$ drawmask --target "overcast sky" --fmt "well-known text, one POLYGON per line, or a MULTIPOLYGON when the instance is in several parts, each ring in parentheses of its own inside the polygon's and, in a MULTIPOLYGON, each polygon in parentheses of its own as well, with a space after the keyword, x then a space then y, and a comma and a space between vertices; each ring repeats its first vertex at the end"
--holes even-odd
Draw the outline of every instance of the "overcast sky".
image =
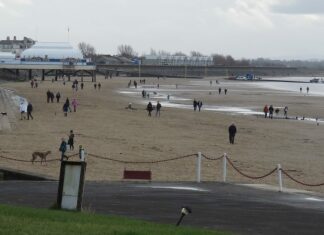
POLYGON ((92 44, 99 53, 115 54, 119 44, 129 44, 141 55, 149 52, 151 48, 172 52, 181 51, 187 53, 193 50, 199 51, 207 55, 212 53, 229 54, 237 58, 254 58, 259 57, 292 59, 290 58, 312 59, 316 58, 324 59, 324 0, 0 0, 0 39, 4 39, 8 36, 21 38, 27 36, 40 41, 48 41, 55 42, 68 40, 68 26, 70 30, 70 42, 75 46, 82 41, 92 44))

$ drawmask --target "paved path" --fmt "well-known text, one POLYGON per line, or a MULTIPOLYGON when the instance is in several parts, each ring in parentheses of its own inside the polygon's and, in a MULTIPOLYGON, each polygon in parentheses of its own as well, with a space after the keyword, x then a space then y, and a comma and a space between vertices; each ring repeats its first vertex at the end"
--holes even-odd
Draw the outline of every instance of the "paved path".
MULTIPOLYGON (((199 184, 189 183, 130 183, 86 182, 84 201, 84 207, 99 213, 126 216, 165 223, 175 224, 179 217, 181 205, 191 206, 193 213, 184 218, 183 225, 187 225, 227 230, 240 234, 284 235, 288 234, 301 235, 307 234, 318 235, 324 234, 324 198, 300 194, 292 194, 254 189, 250 187, 218 183, 203 183, 199 184)), ((3 181, 0 184, 0 203, 31 206, 35 207, 48 208, 56 201, 57 182, 3 181)))

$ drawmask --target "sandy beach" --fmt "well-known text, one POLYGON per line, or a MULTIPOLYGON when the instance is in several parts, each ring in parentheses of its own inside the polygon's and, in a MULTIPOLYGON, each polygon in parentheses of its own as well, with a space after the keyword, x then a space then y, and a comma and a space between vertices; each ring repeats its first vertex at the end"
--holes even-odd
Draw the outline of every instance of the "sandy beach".
MULTIPOLYGON (((280 163, 292 176, 309 183, 324 183, 323 159, 324 123, 317 126, 315 122, 278 119, 269 120, 257 115, 245 115, 232 112, 223 112, 207 111, 203 108, 210 106, 238 107, 250 109, 256 112, 261 112, 265 104, 281 107, 289 106, 289 116, 324 117, 323 97, 310 94, 269 89, 242 82, 225 81, 218 78, 207 78, 203 80, 169 79, 146 78, 146 90, 159 84, 159 89, 171 94, 170 103, 174 97, 185 98, 177 103, 191 106, 193 99, 202 100, 204 104, 201 112, 194 112, 193 109, 165 107, 162 102, 169 102, 164 98, 154 98, 154 92, 150 99, 155 103, 158 99, 162 101, 161 117, 148 117, 145 108, 149 100, 141 97, 142 88, 137 77, 138 88, 127 88, 127 82, 135 78, 120 77, 106 80, 99 76, 96 81, 102 84, 101 90, 95 90, 92 83, 87 81, 84 90, 73 92, 70 83, 45 81, 40 83, 38 88, 31 88, 29 82, 3 82, 0 87, 13 90, 15 95, 23 96, 34 105, 33 120, 20 120, 19 108, 11 106, 16 110, 16 118, 10 129, 1 129, 0 155, 19 159, 30 160, 33 151, 52 151, 48 159, 59 158, 59 145, 62 137, 67 138, 70 130, 74 130, 76 149, 68 154, 78 153, 77 147, 82 144, 87 153, 91 153, 99 156, 131 161, 151 161, 172 158, 201 152, 207 156, 216 158, 226 153, 239 169, 248 174, 257 176, 267 173, 280 163), (76 112, 69 113, 65 118, 61 108, 66 98, 77 98, 79 105, 76 112), (227 128, 233 121, 238 129, 234 145, 229 145, 227 128), (46 93, 48 89, 55 93, 59 91, 62 96, 60 103, 46 103, 46 93), (228 88, 228 95, 219 95, 217 90, 220 86, 228 88), (135 110, 124 109, 131 102, 135 110), (216 79, 220 81, 219 85, 215 84, 216 79), (174 88, 178 83, 178 89, 174 88), (209 85, 211 79, 213 84, 209 85)), ((196 158, 192 157, 158 164, 124 164, 95 158, 88 155, 88 163, 86 176, 87 180, 101 180, 118 181, 122 180, 124 169, 141 170, 152 170, 153 181, 194 181, 196 174, 196 158)), ((46 165, 26 163, 0 159, 2 166, 50 176, 58 179, 59 162, 51 162, 46 165)), ((208 161, 204 159, 202 163, 202 181, 222 181, 222 161, 208 161)), ((277 175, 275 174, 263 180, 250 180, 239 175, 231 167, 228 167, 228 182, 264 183, 277 185, 277 175)), ((299 185, 284 177, 284 186, 320 192, 324 193, 324 187, 307 187, 299 185)))

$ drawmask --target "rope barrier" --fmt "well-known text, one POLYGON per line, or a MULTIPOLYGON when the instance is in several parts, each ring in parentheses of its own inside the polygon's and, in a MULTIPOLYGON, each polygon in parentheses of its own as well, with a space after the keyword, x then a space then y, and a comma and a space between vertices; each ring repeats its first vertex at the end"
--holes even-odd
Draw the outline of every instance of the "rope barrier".
POLYGON ((208 160, 212 161, 216 161, 220 160, 224 158, 224 155, 221 156, 216 158, 207 157, 206 155, 202 154, 202 158, 203 157, 208 160))
POLYGON ((115 162, 126 164, 149 164, 160 163, 177 160, 186 158, 190 157, 195 156, 198 154, 193 154, 177 157, 172 158, 168 159, 159 160, 151 161, 128 161, 111 158, 107 157, 103 157, 98 155, 88 153, 88 156, 91 156, 99 159, 112 161, 115 162))
POLYGON ((237 168, 231 160, 227 157, 226 157, 229 163, 233 168, 235 170, 240 174, 243 176, 244 176, 251 179, 262 179, 267 177, 268 176, 269 176, 274 173, 277 169, 278 168, 275 168, 268 173, 264 175, 260 176, 251 176, 244 173, 237 168))
POLYGON ((281 170, 283 174, 284 174, 293 181, 300 184, 305 186, 314 187, 323 186, 324 184, 324 183, 314 184, 310 184, 302 182, 294 178, 284 170, 282 168, 281 170))
MULTIPOLYGON (((51 162, 58 161, 62 160, 60 158, 54 159, 50 159, 45 161, 37 160, 34 161, 30 160, 25 160, 14 158, 7 157, 0 155, 0 159, 1 158, 13 161, 20 162, 27 162, 25 163, 29 162, 28 163, 34 162, 36 163, 40 162, 38 163, 45 162, 51 162)), ((77 153, 75 154, 71 154, 73 155, 65 156, 68 158, 73 157, 80 154, 77 153)))
MULTIPOLYGON (((178 160, 191 157, 193 156, 197 156, 197 154, 190 154, 167 159, 158 160, 150 161, 129 161, 116 159, 108 157, 105 157, 89 153, 86 155, 96 158, 120 163, 125 164, 148 164, 161 163, 178 160)), ((275 168, 269 172, 264 175, 260 176, 252 176, 242 172, 238 167, 237 168, 229 157, 223 155, 219 157, 215 158, 209 157, 203 154, 201 156, 206 159, 212 161, 217 161, 223 159, 225 156, 232 168, 236 171, 241 175, 250 179, 255 179, 253 180, 261 179, 265 178, 271 175, 277 171, 277 168, 275 168)), ((290 179, 295 182, 304 186, 314 187, 323 186, 324 186, 324 183, 314 184, 312 184, 306 183, 296 179, 292 176, 285 170, 284 169, 280 169, 284 175, 285 175, 290 179)), ((20 159, 7 157, 0 155, 0 158, 9 160, 13 161, 29 163, 33 162, 37 163, 38 162, 45 162, 45 161, 37 160, 38 161, 26 160, 20 159)), ((56 159, 52 159, 46 160, 47 163, 48 162, 60 161, 62 159, 58 158, 56 159)), ((65 157, 69 158, 80 155, 79 154, 79 153, 76 153, 65 157)))

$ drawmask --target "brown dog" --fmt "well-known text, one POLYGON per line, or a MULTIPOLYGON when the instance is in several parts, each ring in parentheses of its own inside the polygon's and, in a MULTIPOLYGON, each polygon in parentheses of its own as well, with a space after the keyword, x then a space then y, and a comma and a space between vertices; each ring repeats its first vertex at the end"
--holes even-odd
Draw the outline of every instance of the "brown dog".
POLYGON ((46 160, 47 154, 48 156, 51 152, 52 151, 48 151, 46 152, 33 152, 32 155, 32 163, 34 163, 34 162, 37 158, 38 156, 41 160, 41 164, 42 164, 44 160, 45 164, 46 164, 46 160))

